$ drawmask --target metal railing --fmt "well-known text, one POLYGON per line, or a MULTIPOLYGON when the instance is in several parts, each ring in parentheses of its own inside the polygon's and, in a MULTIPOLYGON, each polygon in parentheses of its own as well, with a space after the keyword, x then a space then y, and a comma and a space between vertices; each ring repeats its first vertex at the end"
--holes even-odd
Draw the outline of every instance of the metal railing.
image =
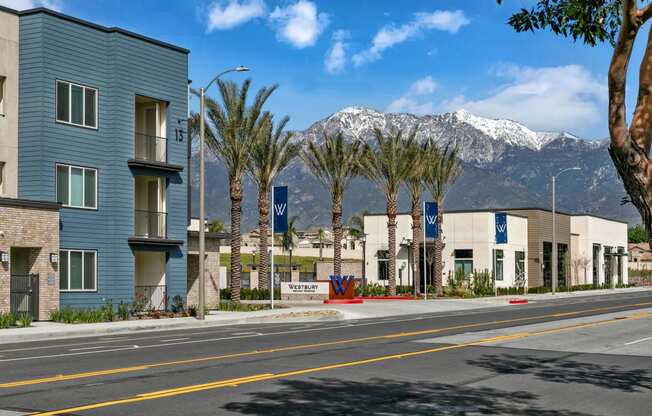
POLYGON ((12 313, 29 313, 35 320, 38 315, 38 296, 39 275, 37 274, 18 275, 12 274, 10 277, 10 309, 12 313))
POLYGON ((167 238, 167 213, 161 212, 142 210, 135 210, 135 235, 140 237, 159 238, 167 238))
POLYGON ((135 133, 135 159, 152 162, 167 162, 167 139, 165 138, 139 133, 135 133))
POLYGON ((135 303, 142 303, 142 308, 145 310, 167 310, 167 285, 137 285, 135 288, 135 303))

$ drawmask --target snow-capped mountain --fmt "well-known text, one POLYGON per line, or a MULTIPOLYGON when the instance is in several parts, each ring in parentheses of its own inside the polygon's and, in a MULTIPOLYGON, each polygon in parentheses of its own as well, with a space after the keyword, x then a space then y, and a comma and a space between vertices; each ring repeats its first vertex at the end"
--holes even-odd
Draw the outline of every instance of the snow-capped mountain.
POLYGON ((503 119, 492 119, 476 116, 464 110, 438 115, 417 116, 405 113, 382 113, 369 108, 359 107, 347 107, 323 120, 317 122, 303 132, 296 135, 298 139, 320 140, 324 133, 331 134, 341 130, 348 137, 358 139, 371 139, 376 128, 386 132, 396 127, 407 131, 417 128, 417 138, 431 137, 442 144, 452 143, 459 148, 465 161, 481 164, 491 163, 497 160, 510 148, 520 148, 538 151, 551 142, 562 137, 577 140, 582 140, 567 132, 536 132, 517 122, 503 119))
MULTIPOLYGON (((455 184, 447 198, 446 205, 449 209, 531 206, 550 207, 551 176, 569 166, 580 166, 582 170, 560 177, 557 190, 559 210, 571 212, 588 212, 635 222, 639 221, 636 212, 631 205, 621 206, 620 201, 625 194, 607 151, 608 141, 586 140, 566 132, 536 132, 521 124, 510 120, 483 118, 464 111, 434 115, 419 116, 403 113, 385 113, 362 107, 347 107, 315 123, 305 130, 295 133, 295 140, 322 140, 324 133, 333 134, 340 131, 349 139, 373 140, 373 130, 378 128, 385 132, 393 128, 399 128, 409 131, 416 128, 419 140, 430 136, 443 145, 451 143, 457 146, 464 162, 464 174, 455 184)), ((290 215, 298 215, 300 227, 330 223, 330 198, 327 192, 306 170, 302 163, 298 161, 287 168, 278 179, 277 183, 290 185, 290 215)), ((224 169, 217 160, 209 158, 207 178, 207 208, 209 216, 229 220, 228 182, 224 169)), ((385 208, 384 196, 364 179, 356 179, 345 196, 345 216, 367 209, 381 213, 385 208)), ((245 180, 245 198, 243 202, 243 230, 254 228, 257 221, 255 185, 245 180)), ((400 208, 407 211, 409 200, 401 197, 400 208)))

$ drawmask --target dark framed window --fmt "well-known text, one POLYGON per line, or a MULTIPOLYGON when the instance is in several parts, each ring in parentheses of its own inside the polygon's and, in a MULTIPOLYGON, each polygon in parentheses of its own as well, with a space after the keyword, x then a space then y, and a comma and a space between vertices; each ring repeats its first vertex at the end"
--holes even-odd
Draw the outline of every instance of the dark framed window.
POLYGON ((494 269, 495 279, 498 281, 502 281, 504 278, 504 254, 503 250, 496 249, 498 250, 494 250, 494 269))
POLYGON ((97 208, 97 169, 59 164, 56 167, 56 192, 57 202, 61 203, 64 207, 68 207, 94 209, 97 208))
POLYGON ((552 283, 552 242, 543 242, 543 282, 545 287, 551 287, 552 283))

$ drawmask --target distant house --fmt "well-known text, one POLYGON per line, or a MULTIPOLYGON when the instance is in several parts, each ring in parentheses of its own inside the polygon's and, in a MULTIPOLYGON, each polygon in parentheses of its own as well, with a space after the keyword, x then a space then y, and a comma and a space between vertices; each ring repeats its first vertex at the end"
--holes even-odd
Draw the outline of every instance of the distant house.
POLYGON ((636 270, 652 270, 652 253, 650 249, 649 243, 631 243, 628 245, 629 261, 629 268, 636 270))

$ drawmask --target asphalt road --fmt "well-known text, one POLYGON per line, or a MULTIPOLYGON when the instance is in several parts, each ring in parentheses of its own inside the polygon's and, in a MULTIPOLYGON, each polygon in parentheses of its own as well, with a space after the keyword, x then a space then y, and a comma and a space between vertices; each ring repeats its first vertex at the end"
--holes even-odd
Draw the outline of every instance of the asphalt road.
MULTIPOLYGON (((562 321, 629 310, 628 317, 608 326, 638 325, 635 332, 645 332, 652 337, 652 319, 637 312, 652 307, 652 293, 643 292, 596 297, 587 297, 470 311, 341 322, 268 324, 171 331, 6 345, 0 347, 0 416, 31 414, 111 415, 326 415, 341 414, 364 415, 469 415, 486 414, 563 416, 596 415, 649 415, 652 408, 652 356, 577 352, 526 345, 505 347, 495 343, 493 337, 467 342, 439 342, 437 338, 518 326, 521 338, 530 336, 520 328, 545 322, 562 321)), ((569 337, 587 330, 583 327, 574 327, 563 332, 569 337)))

